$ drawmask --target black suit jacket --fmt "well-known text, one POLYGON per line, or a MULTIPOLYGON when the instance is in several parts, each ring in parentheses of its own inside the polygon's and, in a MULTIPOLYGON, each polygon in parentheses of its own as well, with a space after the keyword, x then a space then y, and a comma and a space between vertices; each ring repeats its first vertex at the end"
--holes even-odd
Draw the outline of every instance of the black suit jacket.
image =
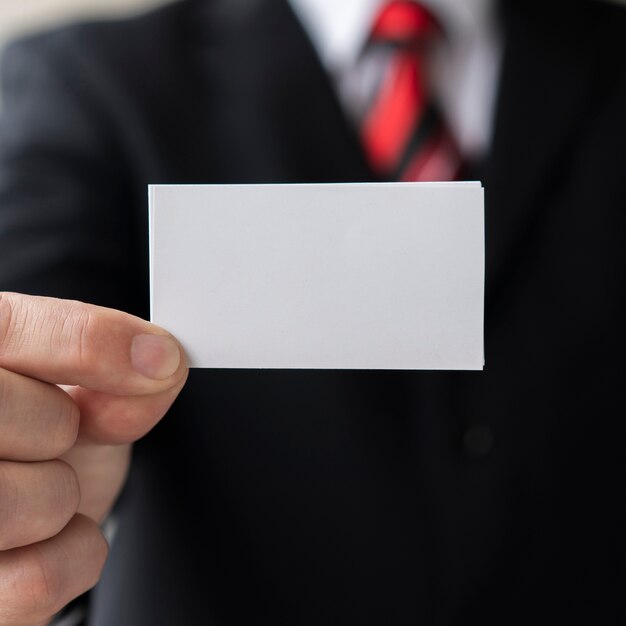
MULTIPOLYGON (((625 565, 623 495, 624 344, 625 212, 626 11, 607 2, 528 2, 503 3, 505 49, 492 148, 482 167, 487 203, 486 368, 482 373, 283 371, 194 371, 174 410, 137 448, 130 480, 118 508, 119 529, 104 576, 93 597, 92 623, 101 626, 155 626, 177 624, 425 624, 430 625, 560 623, 584 618, 596 623, 617 623, 624 614, 625 565)), ((147 183, 362 181, 371 179, 355 137, 309 42, 284 0, 191 0, 132 20, 76 26, 14 45, 4 58, 4 109, 0 132, 0 288, 77 298, 147 315, 147 183)))

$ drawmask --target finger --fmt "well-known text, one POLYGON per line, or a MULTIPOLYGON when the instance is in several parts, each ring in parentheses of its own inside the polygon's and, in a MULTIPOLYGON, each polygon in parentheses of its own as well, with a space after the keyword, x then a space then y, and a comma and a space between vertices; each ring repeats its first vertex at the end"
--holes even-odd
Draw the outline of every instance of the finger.
POLYGON ((109 446, 79 443, 61 458, 76 471, 81 489, 81 498, 78 511, 99 523, 103 522, 107 517, 125 482, 130 464, 132 448, 132 444, 109 446))
POLYGON ((61 460, 36 463, 26 463, 0 462, 0 550, 7 550, 45 540, 57 534, 77 512, 80 501, 80 490, 77 476, 71 467, 61 460))
POLYGON ((102 392, 120 395, 140 395, 158 393, 175 385, 183 378, 186 368, 184 354, 179 344, 169 333, 150 323, 122 312, 78 302, 0 292, 0 367, 51 383, 76 385, 102 392))
POLYGON ((185 377, 177 386, 160 394, 149 396, 119 397, 74 387, 67 389, 80 409, 81 415, 80 433, 77 444, 62 457, 75 469, 80 481, 82 496, 79 511, 98 521, 103 519, 121 489, 127 473, 130 450, 130 443, 145 435, 165 414, 185 382, 185 377))
POLYGON ((34 461, 51 460, 59 457, 73 446, 77 437, 80 419, 79 410, 68 394, 56 386, 42 382, 5 370, 0 369, 0 459, 20 461, 34 461))
POLYGON ((99 578, 108 552, 108 546, 95 522, 77 514, 58 535, 43 542, 0 553, 0 625, 20 625, 44 623, 70 601, 95 585, 99 578))
POLYGON ((185 384, 187 377, 186 372, 176 385, 159 393, 145 396, 118 396, 94 391, 80 387, 63 387, 78 407, 81 415, 79 437, 81 442, 115 445, 131 443, 142 437, 157 424, 170 407, 185 384))

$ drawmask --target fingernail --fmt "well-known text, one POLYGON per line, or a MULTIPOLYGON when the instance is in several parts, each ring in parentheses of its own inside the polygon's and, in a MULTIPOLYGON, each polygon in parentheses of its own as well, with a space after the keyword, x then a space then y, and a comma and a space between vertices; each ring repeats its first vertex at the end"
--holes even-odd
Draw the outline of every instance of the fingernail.
POLYGON ((134 370, 148 378, 156 380, 165 380, 176 372, 180 364, 181 356, 179 347, 170 337, 162 335, 144 334, 133 337, 131 348, 131 360, 134 370))

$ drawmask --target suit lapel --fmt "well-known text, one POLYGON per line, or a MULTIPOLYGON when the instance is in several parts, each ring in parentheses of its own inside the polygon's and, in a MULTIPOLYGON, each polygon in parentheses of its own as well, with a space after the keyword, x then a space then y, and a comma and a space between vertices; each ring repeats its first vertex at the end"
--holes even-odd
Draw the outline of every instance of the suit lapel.
POLYGON ((295 182, 368 180, 368 171, 355 134, 347 122, 328 78, 308 38, 285 0, 218 0, 211 2, 195 2, 195 10, 202 34, 197 41, 197 57, 203 78, 200 96, 209 125, 210 156, 205 168, 205 179, 220 182, 295 182))
POLYGON ((571 155, 570 139, 574 139, 591 95, 593 63, 589 54, 589 45, 593 36, 593 28, 584 9, 585 3, 575 3, 576 11, 553 2, 506 2, 503 13, 506 40, 492 149, 485 168, 487 264, 487 298, 493 297, 503 284, 502 277, 508 276, 524 250, 528 250, 528 239, 536 222, 540 220, 563 181, 571 155))

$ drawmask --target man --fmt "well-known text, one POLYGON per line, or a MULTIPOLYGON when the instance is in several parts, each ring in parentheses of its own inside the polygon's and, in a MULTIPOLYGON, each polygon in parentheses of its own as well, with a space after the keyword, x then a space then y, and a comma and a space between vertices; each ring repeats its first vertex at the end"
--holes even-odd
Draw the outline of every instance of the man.
MULTIPOLYGON (((607 2, 502 2, 498 33, 490 52, 500 68, 491 129, 471 141, 448 104, 447 120, 485 183, 487 198, 486 369, 484 373, 194 371, 166 419, 136 446, 130 476, 113 518, 118 527, 104 575, 91 600, 91 624, 118 625, 281 623, 288 624, 495 624, 584 620, 619 622, 624 616, 624 517, 620 506, 624 465, 619 430, 623 406, 624 189, 622 185, 626 83, 623 8, 607 2)), ((360 181, 374 179, 339 79, 329 79, 329 64, 300 3, 268 0, 184 2, 135 20, 75 27, 19 44, 6 54, 4 76, 5 111, 0 138, 0 288, 70 298, 146 316, 147 250, 145 195, 147 183, 360 181)), ((52 612, 94 583, 105 554, 94 521, 105 517, 124 479, 130 443, 153 427, 185 383, 184 356, 166 332, 118 311, 7 294, 0 301, 0 364, 3 374, 1 477, 16 495, 11 506, 4 499, 0 564, 0 624, 42 624, 52 612), (65 396, 47 383, 73 385, 65 396), (73 469, 54 460, 62 453, 73 469)))

